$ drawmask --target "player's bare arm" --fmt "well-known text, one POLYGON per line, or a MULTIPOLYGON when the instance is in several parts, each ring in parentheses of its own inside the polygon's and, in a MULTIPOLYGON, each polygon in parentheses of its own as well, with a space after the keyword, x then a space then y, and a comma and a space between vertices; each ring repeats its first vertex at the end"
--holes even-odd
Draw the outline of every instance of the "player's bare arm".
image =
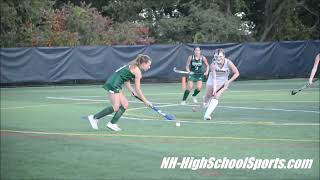
POLYGON ((206 70, 204 74, 206 77, 208 75, 210 67, 208 63, 208 62, 207 58, 203 56, 203 61, 206 66, 206 70))
POLYGON ((127 81, 124 83, 127 88, 131 93, 133 96, 136 95, 136 94, 131 85, 130 81, 127 81))
POLYGON ((233 62, 229 60, 228 63, 229 61, 229 66, 233 72, 233 76, 227 81, 226 82, 224 85, 224 88, 227 89, 230 83, 234 81, 235 79, 239 77, 240 74, 237 68, 233 63, 233 62))
POLYGON ((149 102, 145 97, 142 92, 140 87, 141 83, 140 80, 141 82, 142 75, 140 69, 137 67, 136 66, 133 72, 133 73, 135 76, 134 83, 135 81, 135 89, 137 94, 142 100, 146 106, 149 106, 150 104, 149 102))
POLYGON ((213 62, 210 67, 211 68, 212 76, 212 82, 213 88, 212 95, 214 96, 217 90, 217 86, 215 82, 216 82, 216 75, 215 66, 213 62))
POLYGON ((192 56, 189 56, 187 60, 186 67, 186 71, 189 72, 190 72, 190 68, 189 67, 191 62, 192 56))

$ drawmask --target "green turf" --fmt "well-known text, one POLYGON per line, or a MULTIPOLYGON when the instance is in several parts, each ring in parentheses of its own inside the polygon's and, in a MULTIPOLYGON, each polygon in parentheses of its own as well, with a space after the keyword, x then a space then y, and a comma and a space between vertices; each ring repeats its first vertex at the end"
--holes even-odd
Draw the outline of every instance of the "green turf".
MULTIPOLYGON (((227 92, 223 95, 211 121, 202 121, 203 111, 192 112, 191 98, 188 99, 188 106, 179 105, 183 94, 180 84, 173 83, 161 84, 143 84, 142 89, 147 98, 165 112, 176 116, 176 120, 181 122, 181 127, 176 127, 174 122, 166 121, 159 115, 144 106, 126 93, 130 102, 130 108, 119 121, 119 126, 124 130, 120 132, 112 132, 104 127, 111 117, 106 117, 99 121, 99 131, 92 130, 88 122, 80 117, 100 111, 110 103, 106 99, 106 93, 100 85, 88 86, 69 86, 1 88, 1 179, 160 179, 287 179, 319 179, 319 82, 315 83, 312 87, 301 92, 294 96, 290 96, 290 90, 303 86, 307 79, 276 80, 238 81, 233 83, 227 92), (167 156, 180 158, 192 156, 196 158, 207 157, 243 159, 247 157, 253 157, 263 159, 313 159, 312 169, 200 169, 196 170, 184 169, 160 169, 162 158, 167 156)), ((198 99, 203 96, 204 90, 198 95, 198 99)))

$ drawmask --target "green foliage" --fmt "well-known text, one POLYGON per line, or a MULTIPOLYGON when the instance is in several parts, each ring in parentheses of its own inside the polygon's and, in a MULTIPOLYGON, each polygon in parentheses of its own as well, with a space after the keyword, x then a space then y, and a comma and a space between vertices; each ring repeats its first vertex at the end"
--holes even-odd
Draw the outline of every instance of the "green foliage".
POLYGON ((255 25, 252 28, 254 38, 261 41, 288 40, 302 40, 319 39, 319 32, 320 28, 319 23, 319 5, 320 5, 318 0, 310 0, 306 1, 298 0, 276 0, 272 1, 250 0, 244 0, 247 7, 242 10, 246 13, 244 19, 250 21, 255 25))
POLYGON ((164 43, 194 43, 248 41, 297 40, 319 39, 319 4, 317 0, 302 1, 298 0, 275 0, 271 1, 251 0, 205 0, 201 1, 191 0, 138 0, 134 1, 128 0, 107 0, 103 1, 97 0, 71 0, 67 1, 61 0, 0 0, 1 12, 1 28, 0 47, 32 46, 65 46, 88 45, 119 44, 141 44, 164 43))
POLYGON ((124 22, 122 23, 114 22, 111 18, 102 16, 100 12, 90 4, 82 3, 78 6, 71 3, 65 4, 58 9, 53 9, 53 3, 49 2, 40 4, 35 0, 28 4, 27 1, 23 1, 21 6, 16 7, 14 3, 11 4, 1 1, 1 8, 6 8, 7 11, 2 11, 4 14, 4 20, 0 22, 2 27, 4 27, 1 33, 1 47, 28 46, 67 46, 86 45, 109 44, 149 44, 155 41, 149 37, 149 29, 140 23, 124 22), (36 6, 38 8, 32 9, 35 11, 30 11, 32 6, 36 6))
POLYGON ((182 42, 190 42, 197 43, 234 41, 242 41, 247 39, 251 37, 246 37, 245 31, 241 29, 242 22, 241 19, 235 16, 227 15, 220 11, 218 5, 205 1, 201 3, 204 3, 188 8, 190 9, 184 12, 188 12, 188 15, 179 17, 173 18, 164 17, 160 19, 155 27, 154 35, 163 42, 169 42, 173 43, 182 42))
POLYGON ((12 8, 12 3, 6 2, 5 2, 2 0, 0 0, 0 5, 1 11, 0 9, 1 17, 1 26, 0 30, 1 34, 1 39, 0 44, 1 42, 1 47, 11 46, 15 46, 14 45, 16 41, 16 36, 15 36, 18 29, 18 26, 16 22, 18 18, 16 9, 13 6, 12 8))
POLYGON ((160 44, 161 43, 170 43, 187 42, 191 42, 192 40, 192 36, 190 36, 190 29, 188 19, 185 17, 182 17, 178 18, 164 18, 159 20, 157 24, 153 27, 154 31, 153 33, 160 44))
POLYGON ((242 40, 240 35, 245 35, 243 34, 245 33, 238 29, 240 29, 241 23, 240 19, 234 16, 229 16, 224 14, 216 9, 210 8, 212 9, 206 9, 202 10, 197 8, 192 8, 191 12, 193 13, 190 16, 192 21, 191 26, 192 27, 197 30, 201 32, 204 34, 206 42, 217 42, 234 41, 238 41, 242 40))
POLYGON ((43 11, 51 8, 54 2, 50 0, 18 0, 6 1, 0 0, 1 12, 1 47, 24 46, 31 46, 31 39, 33 28, 38 25, 42 18, 41 13, 43 11))
POLYGON ((141 0, 136 1, 128 0, 123 0, 119 1, 114 1, 109 3, 102 7, 102 13, 107 16, 112 17, 113 20, 120 23, 128 21, 133 21, 139 19, 139 13, 142 11, 144 4, 141 0))
POLYGON ((108 30, 112 22, 108 17, 104 17, 94 8, 90 7, 90 5, 83 4, 80 6, 76 6, 72 4, 69 3, 62 8, 68 15, 66 15, 65 20, 64 28, 68 30, 69 32, 73 33, 77 33, 79 37, 79 44, 84 45, 94 45, 101 37, 102 32, 108 30))
POLYGON ((297 16, 296 12, 292 11, 288 11, 283 14, 281 19, 273 29, 273 31, 278 32, 270 35, 273 36, 270 38, 280 40, 300 39, 306 39, 310 38, 308 37, 310 33, 303 23, 301 22, 297 16))
POLYGON ((301 3, 293 1, 287 2, 286 7, 281 14, 281 21, 278 21, 274 27, 273 27, 272 31, 269 36, 269 39, 284 40, 297 40, 306 39, 304 40, 313 39, 319 39, 319 11, 314 8, 320 6, 319 1, 317 5, 313 0, 305 2, 301 3), (306 3, 308 2, 311 4, 306 3))
POLYGON ((149 37, 149 28, 139 24, 130 22, 124 22, 122 23, 117 23, 112 26, 107 32, 105 41, 109 44, 126 44, 130 45, 139 44, 147 44, 154 43, 154 39, 151 37, 149 37))
POLYGON ((194 43, 197 43, 198 44, 206 42, 205 37, 201 32, 197 32, 194 36, 194 43))

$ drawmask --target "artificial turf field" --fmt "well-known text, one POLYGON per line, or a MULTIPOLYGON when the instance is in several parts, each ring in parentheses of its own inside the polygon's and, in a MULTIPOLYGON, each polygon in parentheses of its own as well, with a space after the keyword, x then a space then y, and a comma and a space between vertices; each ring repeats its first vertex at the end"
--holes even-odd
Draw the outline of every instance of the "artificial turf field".
MULTIPOLYGON (((141 179, 188 179, 192 180, 197 179, 319 179, 319 82, 294 96, 290 96, 290 90, 299 88, 306 83, 308 79, 283 79, 279 80, 267 80, 237 81, 232 84, 222 97, 211 121, 206 121, 202 119, 204 112, 192 112, 191 108, 195 105, 189 96, 187 106, 180 106, 182 94, 181 85, 177 83, 151 84, 142 84, 142 90, 147 98, 166 113, 175 115, 177 121, 181 121, 181 127, 176 127, 174 121, 166 121, 159 115, 150 109, 145 107, 126 92, 130 104, 128 109, 118 123, 124 131, 118 132, 111 131, 104 126, 112 117, 106 117, 99 121, 99 131, 93 130, 87 120, 81 119, 82 116, 98 112, 110 104, 106 99, 106 92, 100 85, 84 86, 62 86, 1 88, 1 179, 141 179), (168 156, 180 158, 190 156, 197 158, 207 157, 244 159, 246 157, 252 157, 264 159, 313 159, 312 169, 200 169, 196 170, 186 169, 160 169, 162 158, 168 156)), ((198 99, 204 95, 204 87, 202 92, 198 95, 198 99)))

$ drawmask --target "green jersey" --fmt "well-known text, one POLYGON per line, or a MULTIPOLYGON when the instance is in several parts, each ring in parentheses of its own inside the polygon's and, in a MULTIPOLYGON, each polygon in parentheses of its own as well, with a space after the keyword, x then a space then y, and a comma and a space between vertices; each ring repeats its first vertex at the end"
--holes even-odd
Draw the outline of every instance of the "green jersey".
POLYGON ((191 72, 194 72, 194 74, 190 74, 187 76, 187 80, 190 81, 196 82, 199 81, 203 81, 203 56, 199 57, 201 58, 197 60, 195 56, 196 55, 193 55, 190 63, 189 68, 191 72))
POLYGON ((194 74, 203 74, 203 56, 200 56, 200 59, 196 59, 195 55, 193 55, 191 60, 190 65, 189 67, 191 72, 194 72, 194 74))
POLYGON ((129 80, 131 81, 132 80, 136 77, 135 76, 131 71, 130 72, 129 65, 125 65, 115 71, 112 75, 107 81, 104 85, 103 88, 107 90, 112 93, 119 93, 119 92, 122 88, 123 83, 129 80))

